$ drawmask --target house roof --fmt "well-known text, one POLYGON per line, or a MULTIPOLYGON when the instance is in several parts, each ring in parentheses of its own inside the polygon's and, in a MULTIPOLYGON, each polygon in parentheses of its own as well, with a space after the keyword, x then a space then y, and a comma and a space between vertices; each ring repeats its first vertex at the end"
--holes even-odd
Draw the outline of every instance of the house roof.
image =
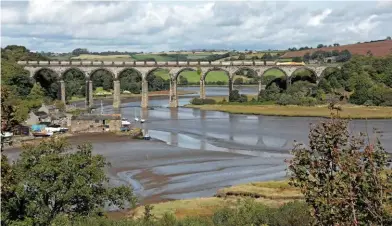
POLYGON ((119 114, 106 114, 108 115, 103 114, 101 115, 85 114, 86 115, 72 116, 72 120, 121 120, 121 115, 119 114))
POLYGON ((42 111, 36 111, 38 112, 33 113, 40 118, 47 118, 49 116, 46 112, 42 111))
POLYGON ((52 119, 59 119, 67 117, 66 114, 59 112, 60 113, 56 113, 51 115, 52 117, 52 119))

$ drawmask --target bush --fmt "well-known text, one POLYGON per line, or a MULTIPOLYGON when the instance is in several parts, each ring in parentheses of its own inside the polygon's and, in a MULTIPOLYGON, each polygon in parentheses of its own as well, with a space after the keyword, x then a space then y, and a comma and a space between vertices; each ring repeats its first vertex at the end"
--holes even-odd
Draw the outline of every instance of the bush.
POLYGON ((199 98, 194 98, 191 100, 191 104, 196 105, 203 105, 203 99, 199 98))
MULTIPOLYGON (((273 100, 275 101, 279 99, 281 90, 276 84, 277 83, 272 83, 271 85, 267 87, 267 88, 263 93, 264 96, 262 97, 267 101, 273 100)), ((259 96, 261 93, 260 91, 260 93, 259 96)))
POLYGON ((213 99, 202 99, 203 104, 216 104, 216 101, 213 99))
POLYGON ((275 212, 274 213, 270 220, 269 225, 289 226, 306 225, 311 225, 311 224, 313 220, 309 212, 308 211, 309 206, 305 203, 303 202, 296 201, 294 202, 287 203, 282 206, 275 212))
POLYGON ((243 94, 239 94, 239 91, 238 90, 235 90, 231 91, 231 92, 229 96, 229 102, 238 102, 243 103, 247 102, 247 96, 243 94))
POLYGON ((293 97, 291 95, 287 94, 282 94, 276 102, 279 105, 285 105, 283 106, 293 104, 293 97))
POLYGON ((306 106, 315 106, 317 104, 317 100, 315 98, 311 97, 302 97, 299 102, 299 105, 306 106))
POLYGON ((216 104, 216 101, 213 99, 204 99, 198 98, 194 98, 191 100, 191 104, 196 105, 212 104, 216 104))
POLYGON ((364 105, 367 106, 374 106, 374 104, 372 100, 368 100, 366 101, 365 101, 364 105))
POLYGON ((243 103, 247 102, 247 96, 243 94, 241 94, 239 100, 238 98, 238 102, 243 103))
POLYGON ((253 225, 289 226, 310 225, 313 219, 309 213, 307 204, 302 202, 291 202, 284 205, 279 208, 272 208, 268 207, 263 204, 255 202, 252 200, 239 201, 238 207, 234 208, 235 209, 226 207, 219 210, 213 215, 212 220, 215 226, 221 226, 253 225))
POLYGON ((229 102, 237 102, 240 98, 241 97, 238 90, 232 90, 229 95, 229 102))

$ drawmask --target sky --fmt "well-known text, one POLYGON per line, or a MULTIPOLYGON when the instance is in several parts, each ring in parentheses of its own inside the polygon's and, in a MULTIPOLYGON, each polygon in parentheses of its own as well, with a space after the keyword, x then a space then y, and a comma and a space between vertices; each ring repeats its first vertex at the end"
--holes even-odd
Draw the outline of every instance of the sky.
POLYGON ((55 1, 51 0, 7 1, 1 0, 1 47, 13 44, 25 46, 32 51, 69 52, 76 48, 86 48, 90 51, 121 51, 152 52, 176 50, 206 49, 251 50, 284 49, 291 47, 312 46, 337 43, 345 44, 382 39, 392 35, 392 0, 374 1, 261 1, 112 1, 55 1))

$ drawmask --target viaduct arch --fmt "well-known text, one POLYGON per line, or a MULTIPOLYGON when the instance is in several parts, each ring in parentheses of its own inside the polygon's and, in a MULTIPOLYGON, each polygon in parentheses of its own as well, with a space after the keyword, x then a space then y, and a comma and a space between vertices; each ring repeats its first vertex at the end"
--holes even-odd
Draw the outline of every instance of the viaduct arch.
POLYGON ((89 87, 86 102, 90 108, 93 104, 92 97, 92 84, 90 78, 93 73, 98 70, 104 70, 108 71, 112 74, 114 82, 113 107, 118 109, 121 103, 120 98, 120 88, 119 75, 124 71, 130 69, 135 71, 141 75, 142 79, 142 95, 141 108, 148 108, 148 84, 146 79, 148 74, 158 69, 164 69, 169 71, 170 77, 170 96, 169 94, 170 107, 178 107, 177 82, 177 78, 182 71, 201 71, 200 78, 200 98, 206 99, 205 88, 205 79, 209 71, 224 71, 227 75, 229 79, 229 90, 233 89, 233 79, 237 71, 242 70, 252 70, 259 79, 259 91, 262 89, 261 78, 268 70, 275 69, 281 70, 285 75, 289 82, 293 74, 296 70, 305 69, 312 71, 316 76, 318 81, 323 75, 325 70, 331 67, 321 66, 265 65, 262 61, 234 62, 215 61, 211 62, 160 62, 148 61, 140 62, 132 61, 134 62, 83 61, 19 61, 18 64, 24 66, 25 69, 30 72, 30 77, 34 77, 37 72, 43 69, 53 70, 59 77, 61 86, 61 99, 65 104, 65 84, 63 80, 63 75, 68 71, 72 69, 78 70, 84 74, 86 79, 86 83, 89 87))

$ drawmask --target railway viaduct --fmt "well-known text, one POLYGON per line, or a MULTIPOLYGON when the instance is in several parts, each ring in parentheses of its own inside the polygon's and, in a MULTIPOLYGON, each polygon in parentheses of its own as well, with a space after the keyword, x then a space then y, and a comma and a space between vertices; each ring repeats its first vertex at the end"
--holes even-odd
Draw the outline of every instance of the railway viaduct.
MULTIPOLYGON (((65 83, 62 76, 69 70, 80 70, 85 76, 87 89, 86 102, 89 107, 93 106, 93 93, 91 77, 97 70, 105 70, 112 74, 114 78, 113 107, 118 109, 121 103, 120 98, 120 86, 119 75, 125 70, 131 69, 137 72, 142 77, 142 94, 141 107, 145 108, 148 107, 148 84, 146 78, 148 75, 158 69, 165 69, 169 71, 170 77, 170 93, 169 95, 170 107, 178 107, 177 83, 177 79, 180 73, 184 71, 199 71, 200 75, 200 98, 206 99, 205 86, 205 79, 208 73, 212 71, 224 71, 228 77, 229 81, 229 93, 233 88, 233 80, 236 73, 241 70, 252 70, 257 77, 261 78, 268 70, 277 69, 283 72, 286 77, 287 85, 291 85, 291 79, 294 72, 298 70, 305 69, 310 70, 317 78, 317 82, 323 75, 328 66, 315 66, 267 65, 260 61, 227 62, 223 61, 203 62, 162 62, 146 61, 142 62, 132 61, 121 62, 117 61, 112 62, 102 61, 19 61, 18 64, 23 66, 26 70, 30 72, 30 76, 33 77, 41 70, 45 69, 53 71, 60 80, 61 94, 61 99, 65 104, 65 83)), ((259 79, 259 91, 262 89, 261 80, 259 79)))

